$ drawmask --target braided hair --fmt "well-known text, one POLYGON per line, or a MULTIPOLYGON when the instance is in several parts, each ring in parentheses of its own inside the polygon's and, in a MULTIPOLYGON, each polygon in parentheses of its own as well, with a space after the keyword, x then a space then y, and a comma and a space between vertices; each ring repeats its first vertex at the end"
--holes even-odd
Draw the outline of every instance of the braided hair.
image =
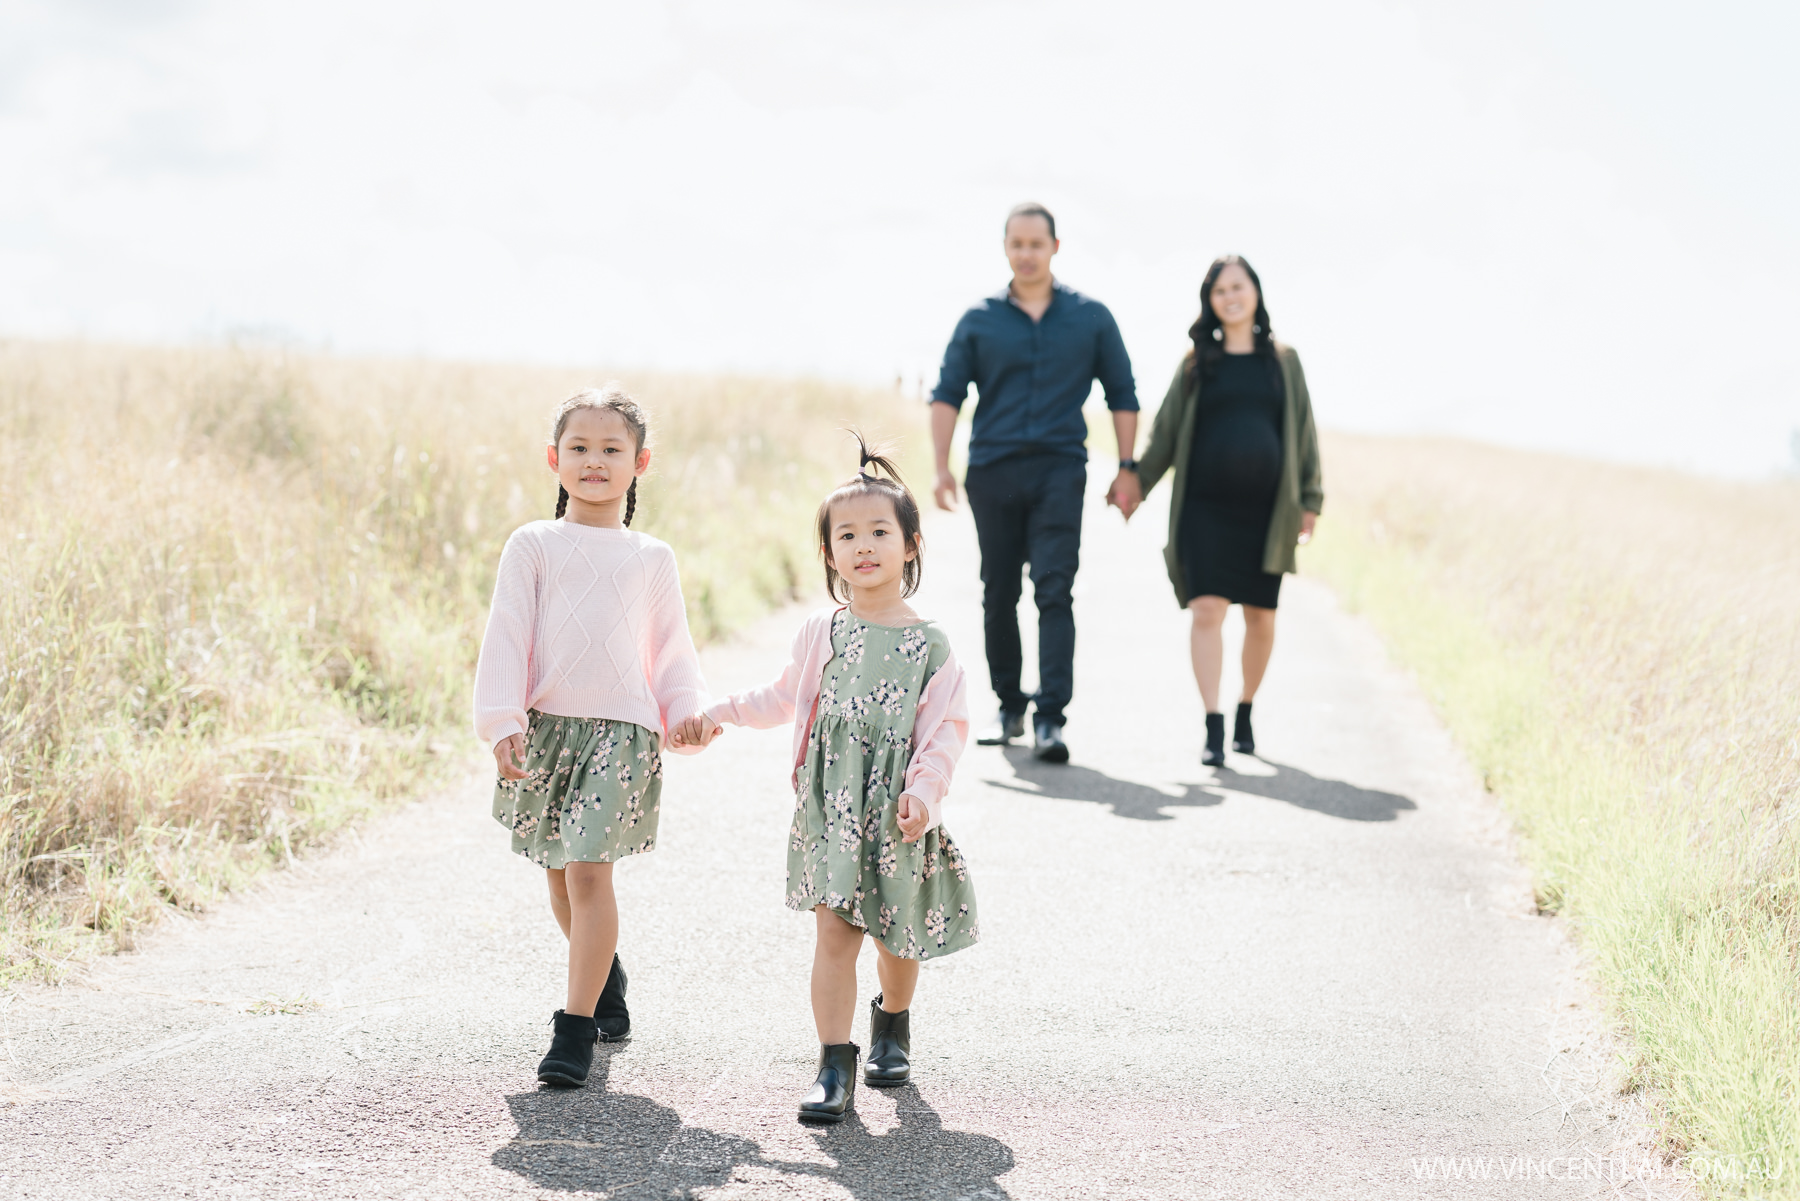
POLYGON ((917 591, 922 577, 923 548, 920 533, 921 523, 919 506, 890 458, 876 450, 859 431, 850 430, 858 445, 860 462, 857 474, 834 490, 821 504, 817 517, 820 554, 823 560, 827 591, 833 600, 848 604, 851 598, 850 585, 836 570, 830 551, 831 510, 834 503, 862 496, 877 495, 888 498, 892 503, 904 544, 914 555, 902 567, 902 597, 910 597, 917 591), (871 467, 884 475, 871 474, 871 467))
MULTIPOLYGON (((648 427, 644 411, 618 382, 609 382, 598 388, 583 389, 561 402, 554 416, 550 440, 552 446, 558 446, 572 413, 585 409, 609 411, 615 413, 623 420, 634 440, 636 452, 641 452, 647 443, 648 427)), ((623 524, 629 528, 635 513, 637 480, 635 472, 627 490, 623 524)), ((559 519, 565 515, 570 494, 559 483, 555 517, 559 519)))

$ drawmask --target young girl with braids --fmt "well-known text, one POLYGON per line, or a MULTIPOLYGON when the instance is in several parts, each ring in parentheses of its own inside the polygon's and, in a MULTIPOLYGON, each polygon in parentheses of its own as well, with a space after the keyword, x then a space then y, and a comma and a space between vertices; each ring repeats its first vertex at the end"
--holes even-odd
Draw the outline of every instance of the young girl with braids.
POLYGON ((910 1077, 910 1006, 922 960, 958 951, 979 939, 975 903, 964 860, 941 824, 941 806, 969 729, 964 675, 942 630, 907 606, 921 579, 922 553, 918 505, 888 460, 872 453, 859 437, 861 470, 823 501, 817 521, 827 592, 843 606, 811 616, 793 641, 792 660, 773 683, 719 701, 678 729, 683 740, 696 743, 719 732, 718 721, 763 728, 794 721, 793 760, 797 802, 789 837, 787 905, 815 914, 816 944, 810 995, 822 1052, 816 1081, 799 1106, 802 1121, 839 1122, 852 1108, 859 1049, 850 1039, 856 1003, 856 962, 866 933, 874 934, 881 991, 870 1003, 870 1053, 862 1075, 870 1086, 898 1086, 910 1077))
MULTIPOLYGON (((555 520, 531 522, 512 533, 503 550, 474 685, 474 726, 492 750, 500 773, 492 804, 495 818, 511 831, 513 850, 545 869, 553 914, 569 942, 566 1001, 553 1015, 554 1036, 537 1078, 555 1087, 578 1087, 587 1079, 596 1042, 623 1040, 630 1032, 625 971, 617 955, 618 915, 611 877, 616 860, 654 849, 659 815, 662 737, 702 710, 707 693, 685 618, 674 555, 668 544, 628 528, 635 511, 637 483, 652 461, 643 411, 617 384, 578 392, 558 407, 545 457, 560 484, 555 520)), ((712 735, 671 739, 675 751, 697 751, 712 735)))

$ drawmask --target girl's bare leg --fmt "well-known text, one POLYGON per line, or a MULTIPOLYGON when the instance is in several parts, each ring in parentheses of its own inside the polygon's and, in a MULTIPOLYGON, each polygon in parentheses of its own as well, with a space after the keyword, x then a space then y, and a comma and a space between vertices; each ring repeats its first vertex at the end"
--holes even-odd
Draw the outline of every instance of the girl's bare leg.
POLYGON ((1242 605, 1245 624, 1245 637, 1242 655, 1243 688, 1241 699, 1245 703, 1251 702, 1262 681, 1271 657, 1275 633, 1276 610, 1246 605, 1242 605))
POLYGON ((1219 712, 1219 695, 1223 656, 1222 626, 1231 603, 1223 597, 1203 596, 1192 599, 1188 606, 1192 613, 1191 652, 1194 675, 1207 713, 1219 712))
MULTIPOLYGON (((591 1017, 610 970, 618 939, 618 913, 613 887, 613 865, 609 863, 569 863, 561 874, 567 899, 569 951, 568 983, 565 1013, 591 1017)), ((553 909, 555 905, 556 885, 552 884, 553 909)))
POLYGON ((553 915, 567 939, 571 928, 571 916, 570 903, 563 869, 545 869, 553 915))
POLYGON ((896 957, 876 938, 873 942, 877 949, 877 971, 882 990, 881 1007, 886 1013, 900 1013, 910 1008, 919 976, 919 961, 896 957))
POLYGON ((822 1046, 849 1043, 856 1004, 856 964, 864 932, 839 917, 824 905, 815 906, 816 926, 815 956, 811 981, 811 995, 816 1027, 822 1046))

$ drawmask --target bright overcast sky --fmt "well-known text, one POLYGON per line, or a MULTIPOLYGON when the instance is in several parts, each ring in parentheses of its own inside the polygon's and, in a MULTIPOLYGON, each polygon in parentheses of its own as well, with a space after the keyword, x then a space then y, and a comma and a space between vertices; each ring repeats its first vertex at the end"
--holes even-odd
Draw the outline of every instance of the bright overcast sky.
POLYGON ((1182 348, 1204 265, 1219 252, 1243 252, 1261 271, 1278 334, 1301 349, 1322 423, 1355 430, 1437 432, 1754 477, 1786 464, 1800 415, 1800 203, 1800 7, 1791 3, 1405 2, 1183 3, 821 2, 557 3, 0 0, 0 335, 192 341, 251 331, 318 347, 473 358, 813 373, 864 381, 928 375, 960 310, 1006 283, 999 219, 1013 201, 1038 198, 1058 212, 1058 278, 1107 302, 1119 317, 1147 404, 1159 399, 1182 348))

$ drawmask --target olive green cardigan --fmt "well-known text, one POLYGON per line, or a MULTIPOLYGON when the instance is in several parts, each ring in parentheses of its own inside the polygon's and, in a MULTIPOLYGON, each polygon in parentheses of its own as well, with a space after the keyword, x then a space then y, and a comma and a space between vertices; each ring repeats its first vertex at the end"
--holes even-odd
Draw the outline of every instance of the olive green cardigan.
MULTIPOLYGON (((1295 572, 1295 549, 1304 511, 1322 512, 1323 494, 1317 436, 1306 383, 1296 350, 1278 342, 1275 346, 1284 381, 1285 399, 1282 469, 1264 551, 1263 570, 1270 573, 1295 572)), ((1186 577, 1179 556, 1179 530, 1186 491, 1199 388, 1196 374, 1189 369, 1190 357, 1182 362, 1154 419, 1150 439, 1139 463, 1139 477, 1146 496, 1167 471, 1174 470, 1169 510, 1169 537, 1163 556, 1180 606, 1188 604, 1186 577)))

